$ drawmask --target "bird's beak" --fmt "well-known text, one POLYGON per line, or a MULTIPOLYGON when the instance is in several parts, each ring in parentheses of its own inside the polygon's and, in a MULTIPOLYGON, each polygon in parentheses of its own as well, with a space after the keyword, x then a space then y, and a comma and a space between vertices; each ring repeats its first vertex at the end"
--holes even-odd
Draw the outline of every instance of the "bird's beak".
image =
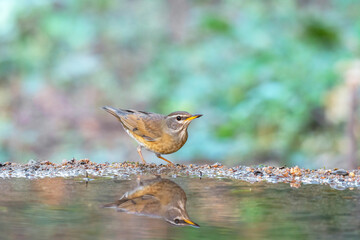
POLYGON ((193 115, 185 120, 187 122, 193 121, 192 120, 200 117, 204 115, 201 114, 197 114, 193 115))
POLYGON ((198 228, 201 227, 197 224, 188 219, 184 219, 185 222, 190 225, 194 227, 198 228))

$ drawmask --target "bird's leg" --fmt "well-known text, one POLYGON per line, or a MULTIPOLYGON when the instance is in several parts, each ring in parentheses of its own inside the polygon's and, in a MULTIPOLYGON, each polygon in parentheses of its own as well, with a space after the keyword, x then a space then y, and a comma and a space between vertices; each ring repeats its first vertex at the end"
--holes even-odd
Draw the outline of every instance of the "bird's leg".
POLYGON ((156 154, 157 157, 167 162, 171 165, 174 166, 174 164, 170 161, 166 159, 159 154, 156 154))
POLYGON ((137 148, 137 150, 140 156, 143 163, 146 164, 146 162, 143 157, 142 154, 141 149, 143 148, 139 145, 137 148))
POLYGON ((138 175, 136 181, 138 186, 142 186, 144 184, 142 184, 140 175, 138 175))

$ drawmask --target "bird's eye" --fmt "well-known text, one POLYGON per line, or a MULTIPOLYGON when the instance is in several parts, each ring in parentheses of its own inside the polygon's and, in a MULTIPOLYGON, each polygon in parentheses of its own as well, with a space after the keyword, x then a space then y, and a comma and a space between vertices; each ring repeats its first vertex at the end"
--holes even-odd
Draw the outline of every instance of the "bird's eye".
POLYGON ((180 222, 180 220, 178 219, 176 219, 174 220, 175 224, 179 224, 180 222))
POLYGON ((181 117, 179 116, 178 115, 176 119, 179 121, 181 120, 181 117))

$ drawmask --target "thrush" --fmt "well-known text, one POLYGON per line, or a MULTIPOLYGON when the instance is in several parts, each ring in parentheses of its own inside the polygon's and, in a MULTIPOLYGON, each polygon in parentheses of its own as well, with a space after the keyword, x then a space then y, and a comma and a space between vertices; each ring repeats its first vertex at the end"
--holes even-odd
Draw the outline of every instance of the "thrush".
POLYGON ((159 177, 157 178, 138 182, 138 186, 133 190, 125 193, 120 199, 113 203, 106 204, 102 207, 111 208, 116 208, 118 211, 125 212, 132 214, 143 215, 156 218, 162 218, 169 223, 178 226, 188 226, 199 227, 199 225, 191 221, 186 210, 186 204, 187 198, 183 189, 173 181, 159 177))
POLYGON ((171 164, 174 164, 172 162, 161 156, 161 154, 170 154, 179 150, 185 143, 187 141, 188 135, 187 129, 191 121, 202 116, 202 114, 197 114, 193 115, 184 111, 178 111, 165 115, 142 111, 119 109, 105 106, 104 109, 118 119, 127 133, 139 143, 137 150, 143 163, 146 163, 141 152, 142 148, 144 148, 155 153, 157 157, 171 164))

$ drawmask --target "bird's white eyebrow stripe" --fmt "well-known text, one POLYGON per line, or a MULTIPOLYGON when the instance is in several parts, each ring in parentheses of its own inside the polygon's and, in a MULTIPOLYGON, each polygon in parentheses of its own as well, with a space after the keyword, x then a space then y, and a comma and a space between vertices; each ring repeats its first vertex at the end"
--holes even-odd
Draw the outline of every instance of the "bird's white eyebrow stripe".
POLYGON ((176 210, 180 212, 179 208, 175 207, 171 207, 167 210, 176 210))
POLYGON ((178 204, 181 209, 185 210, 185 206, 183 202, 182 201, 178 201, 178 204))
POLYGON ((182 115, 178 114, 180 115, 169 116, 172 118, 175 118, 179 116, 183 118, 187 118, 190 116, 186 115, 182 115))

